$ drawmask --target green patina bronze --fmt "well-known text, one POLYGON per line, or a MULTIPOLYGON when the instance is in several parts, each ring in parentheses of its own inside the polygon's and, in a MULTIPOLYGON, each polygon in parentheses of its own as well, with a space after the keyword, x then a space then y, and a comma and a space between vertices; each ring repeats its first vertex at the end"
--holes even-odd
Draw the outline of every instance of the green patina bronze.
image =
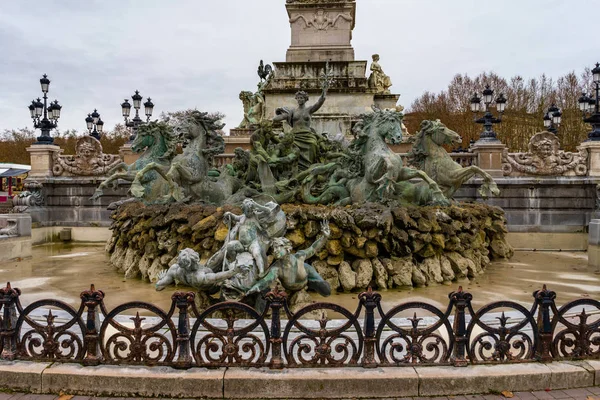
POLYGON ((432 179, 436 181, 446 197, 451 198, 464 182, 478 174, 483 180, 479 192, 483 198, 499 195, 499 189, 491 176, 480 168, 476 166, 463 167, 452 159, 442 145, 454 145, 462 143, 461 137, 455 132, 447 128, 440 120, 430 121, 426 120, 421 123, 421 130, 416 134, 416 138, 411 151, 408 156, 411 163, 428 174, 432 179))
POLYGON ((164 164, 158 160, 148 163, 136 174, 131 191, 133 195, 149 203, 181 201, 189 202, 200 201, 218 204, 222 203, 237 190, 237 181, 228 174, 221 174, 217 171, 212 169, 212 160, 214 156, 223 152, 224 148, 224 140, 218 132, 223 126, 220 115, 211 115, 195 110, 191 110, 183 112, 172 114, 170 122, 173 123, 183 145, 183 153, 174 157, 169 164, 164 164), (142 180, 151 170, 159 175, 170 186, 167 194, 161 196, 159 192, 150 198, 143 189, 142 180))
POLYGON ((172 128, 165 122, 156 121, 139 126, 136 137, 131 146, 132 150, 137 153, 142 153, 138 159, 132 164, 128 165, 122 162, 113 168, 109 177, 99 185, 91 199, 95 200, 103 195, 103 190, 110 186, 116 189, 119 178, 133 183, 131 190, 136 192, 135 197, 140 198, 150 204, 168 194, 168 187, 167 182, 160 180, 156 172, 152 171, 137 172, 144 169, 147 165, 152 164, 168 167, 175 154, 177 147, 177 137, 172 128))

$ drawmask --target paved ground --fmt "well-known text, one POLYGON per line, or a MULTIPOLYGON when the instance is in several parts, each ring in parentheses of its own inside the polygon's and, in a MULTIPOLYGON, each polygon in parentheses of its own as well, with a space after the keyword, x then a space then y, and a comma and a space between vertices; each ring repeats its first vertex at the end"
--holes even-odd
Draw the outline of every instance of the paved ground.
MULTIPOLYGON (((546 391, 528 392, 514 392, 512 399, 519 400, 551 400, 555 399, 560 400, 564 399, 567 400, 600 400, 600 386, 596 387, 592 387, 576 389, 546 391)), ((20 393, 0 393, 0 400, 59 400, 91 400, 124 400, 124 398, 90 397, 88 396, 72 396, 41 395, 20 393)), ((493 395, 488 394, 484 395, 451 396, 443 397, 424 397, 402 398, 396 400, 426 400, 430 399, 441 400, 507 400, 503 395, 493 395)))

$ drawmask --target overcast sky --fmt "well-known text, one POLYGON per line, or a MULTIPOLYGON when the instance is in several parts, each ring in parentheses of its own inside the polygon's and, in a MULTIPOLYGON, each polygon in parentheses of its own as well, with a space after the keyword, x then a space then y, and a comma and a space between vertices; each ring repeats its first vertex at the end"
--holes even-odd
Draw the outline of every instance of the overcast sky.
MULTIPOLYGON (((84 130, 86 115, 97 107, 108 129, 122 121, 120 103, 138 89, 144 97, 152 96, 156 113, 192 108, 226 113, 226 130, 237 126, 242 118, 242 108, 238 96, 240 90, 254 90, 258 80, 256 69, 260 58, 266 62, 285 61, 285 53, 290 43, 290 31, 284 0, 48 0, 40 1, 0 0, 0 130, 32 126, 27 107, 33 98, 41 95, 39 79, 44 72, 50 76, 50 100, 58 99, 63 106, 59 128, 84 130)), ((357 15, 353 43, 357 60, 369 60, 372 53, 381 54, 380 64, 393 81, 392 92, 401 94, 400 104, 407 106, 426 90, 437 92, 445 88, 455 73, 475 75, 483 71, 492 71, 507 77, 519 74, 527 78, 546 74, 555 78, 573 70, 579 73, 600 59, 600 40, 596 31, 598 0, 357 0, 357 15)))

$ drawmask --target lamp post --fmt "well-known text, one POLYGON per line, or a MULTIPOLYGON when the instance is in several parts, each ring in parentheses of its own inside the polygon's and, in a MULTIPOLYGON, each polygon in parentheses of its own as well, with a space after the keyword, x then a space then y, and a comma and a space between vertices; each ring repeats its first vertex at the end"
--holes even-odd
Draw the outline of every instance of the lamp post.
POLYGON ((48 95, 50 80, 48 79, 46 74, 39 80, 43 94, 43 103, 39 97, 29 105, 30 115, 33 121, 35 129, 41 129, 41 135, 34 144, 44 144, 49 145, 53 144, 54 139, 50 135, 51 130, 57 127, 57 122, 60 116, 60 112, 62 108, 56 100, 48 105, 48 95))
POLYGON ((100 116, 96 108, 92 113, 88 114, 87 118, 85 119, 86 125, 90 135, 98 140, 100 140, 103 130, 104 123, 101 119, 100 116))
POLYGON ((593 84, 595 87, 595 96, 594 94, 590 96, 584 93, 582 95, 579 99, 579 107, 583 114, 583 121, 592 125, 592 131, 588 133, 588 141, 600 141, 600 67, 600 63, 596 63, 595 68, 592 69, 593 79, 593 84))
POLYGON ((546 113, 543 118, 544 126, 549 132, 556 134, 562 119, 562 113, 558 107, 553 103, 548 109, 546 113))
POLYGON ((141 107, 142 97, 137 89, 132 97, 133 103, 133 107, 135 110, 135 116, 130 120, 129 118, 131 111, 132 106, 126 98, 122 104, 121 103, 122 113, 125 121, 125 125, 130 128, 132 133, 130 137, 130 142, 134 140, 136 136, 137 128, 142 124, 149 122, 150 118, 152 115, 154 105, 149 97, 143 105, 145 109, 144 112, 146 116, 146 121, 142 120, 139 115, 139 111, 141 107))
POLYGON ((496 108, 499 114, 497 119, 495 118, 489 109, 493 101, 494 90, 492 90, 488 84, 482 92, 483 99, 479 97, 477 93, 474 94, 470 101, 471 110, 475 115, 476 118, 474 122, 478 123, 483 125, 484 129, 480 135, 480 139, 477 141, 494 142, 499 142, 493 129, 493 124, 501 123, 501 116, 505 109, 507 100, 502 93, 495 100, 496 108), (481 103, 482 99, 484 104, 484 114, 482 118, 477 118, 477 113, 481 111, 481 103))

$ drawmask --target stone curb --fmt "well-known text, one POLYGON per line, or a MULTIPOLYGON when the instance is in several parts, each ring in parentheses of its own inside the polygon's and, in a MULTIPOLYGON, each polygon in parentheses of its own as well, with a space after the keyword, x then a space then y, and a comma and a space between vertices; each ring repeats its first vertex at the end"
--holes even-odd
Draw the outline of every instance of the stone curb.
POLYGON ((216 369, 194 368, 187 370, 178 370, 168 367, 101 366, 87 367, 77 364, 68 364, 13 361, 0 361, 0 388, 37 393, 57 393, 61 391, 71 394, 120 397, 125 396, 224 399, 248 399, 385 398, 496 393, 502 391, 531 391, 579 388, 600 384, 600 360, 568 361, 548 363, 531 363, 469 366, 462 368, 442 366, 391 367, 367 369, 361 368, 291 369, 280 370, 245 368, 226 368, 216 369))

